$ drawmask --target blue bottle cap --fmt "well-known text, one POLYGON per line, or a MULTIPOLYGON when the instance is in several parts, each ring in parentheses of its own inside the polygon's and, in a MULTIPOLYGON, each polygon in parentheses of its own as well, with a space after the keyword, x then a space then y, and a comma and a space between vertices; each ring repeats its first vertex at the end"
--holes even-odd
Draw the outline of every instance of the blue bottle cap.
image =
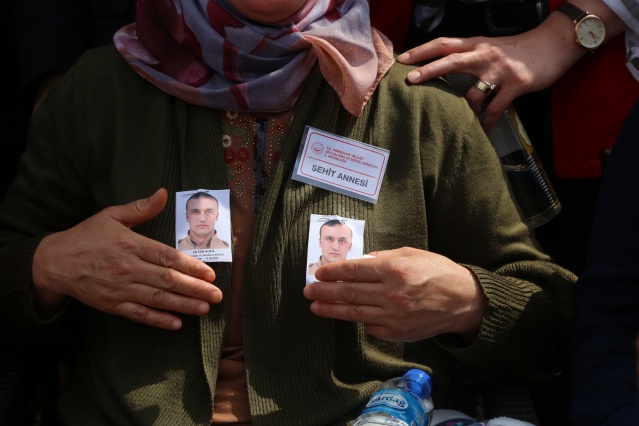
POLYGON ((429 374, 419 369, 411 369, 402 376, 407 379, 405 386, 409 391, 420 398, 427 398, 430 396, 432 389, 432 379, 429 374))

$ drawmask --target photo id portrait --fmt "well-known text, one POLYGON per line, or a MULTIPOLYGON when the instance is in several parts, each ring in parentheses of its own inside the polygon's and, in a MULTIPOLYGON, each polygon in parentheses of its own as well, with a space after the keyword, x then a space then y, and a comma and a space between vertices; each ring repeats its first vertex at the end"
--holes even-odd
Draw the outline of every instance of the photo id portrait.
POLYGON ((232 233, 230 219, 230 190, 215 190, 200 189, 176 193, 176 248, 196 258, 206 262, 232 262, 231 237, 232 233))
POLYGON ((350 259, 357 259, 363 257, 363 238, 365 221, 346 218, 335 215, 311 215, 309 229, 306 283, 316 282, 315 271, 322 266, 329 263, 350 259))

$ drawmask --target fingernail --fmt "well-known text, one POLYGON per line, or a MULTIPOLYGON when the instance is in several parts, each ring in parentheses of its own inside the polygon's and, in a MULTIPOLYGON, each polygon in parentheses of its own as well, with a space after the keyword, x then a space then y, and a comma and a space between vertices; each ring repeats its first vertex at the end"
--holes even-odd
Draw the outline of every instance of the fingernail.
POLYGON ((420 77, 420 73, 417 71, 412 71, 406 75, 409 81, 414 82, 418 81, 418 80, 420 77))
POLYGON ((410 57, 410 54, 406 52, 405 52, 401 54, 397 57, 398 61, 402 62, 406 60, 410 57))

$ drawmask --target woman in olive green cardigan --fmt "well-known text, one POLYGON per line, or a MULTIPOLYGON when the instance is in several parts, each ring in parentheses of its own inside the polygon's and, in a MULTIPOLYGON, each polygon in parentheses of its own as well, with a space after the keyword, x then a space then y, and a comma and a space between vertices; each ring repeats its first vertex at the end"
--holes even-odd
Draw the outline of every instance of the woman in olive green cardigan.
MULTIPOLYGON (((270 88, 274 99, 260 98, 261 87, 231 83, 233 97, 209 96, 203 88, 225 74, 205 57, 187 63, 188 77, 209 66, 215 78, 204 72, 197 84, 183 84, 184 73, 156 66, 172 58, 169 54, 155 61, 139 46, 167 43, 145 19, 149 8, 165 3, 142 2, 137 24, 122 31, 127 40, 87 53, 57 86, 34 117, 18 177, 0 206, 0 314, 11 339, 44 343, 78 332, 73 370, 58 406, 64 421, 70 425, 182 424, 341 425, 355 418, 379 382, 417 366, 433 374, 435 405, 445 407, 453 375, 471 379, 545 379, 564 368, 563 346, 574 276, 554 263, 536 247, 531 229, 524 225, 510 194, 496 155, 466 103, 441 80, 410 88, 403 80, 410 68, 393 63, 385 37, 367 29, 366 0, 293 2, 304 5, 289 24, 263 26, 245 18, 262 3, 209 1, 212 27, 229 39, 242 27, 271 34, 265 43, 297 37, 288 47, 306 54, 296 67, 306 70, 297 90, 284 85, 270 88), (389 150, 389 160, 376 204, 290 179, 306 125, 389 150), (175 193, 199 188, 231 190, 234 262, 205 264, 175 249, 175 193), (336 215, 365 221, 364 250, 376 258, 349 260, 321 268, 316 275, 320 282, 304 286, 310 214, 336 215), (251 172, 266 158, 249 148, 252 164, 240 164, 228 149, 251 147, 264 137, 272 154, 263 176, 251 172), (349 58, 352 41, 343 28, 368 34, 368 47, 349 58), (345 58, 337 78, 324 53, 332 46, 345 58), (253 101, 273 104, 237 113, 253 101), (249 197, 237 186, 248 175, 249 197), (373 64, 367 68, 356 60, 365 57, 373 64), (227 366, 240 366, 233 376, 227 366), (270 33, 284 28, 281 38, 270 33), (277 104, 283 97, 291 106, 277 104)), ((184 2, 181 8, 186 24, 196 10, 184 2)), ((192 46, 193 39, 185 38, 180 48, 192 46)), ((221 43, 223 49, 241 44, 221 43)))

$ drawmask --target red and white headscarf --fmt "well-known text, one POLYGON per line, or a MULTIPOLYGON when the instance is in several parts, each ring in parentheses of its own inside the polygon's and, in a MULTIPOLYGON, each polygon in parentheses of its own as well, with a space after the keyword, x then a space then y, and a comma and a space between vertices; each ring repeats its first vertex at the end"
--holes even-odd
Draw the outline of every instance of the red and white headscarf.
POLYGON ((290 108, 296 101, 304 82, 317 60, 324 77, 335 90, 346 110, 357 117, 381 78, 393 64, 392 45, 386 37, 371 27, 367 0, 310 0, 293 16, 280 26, 263 24, 245 18, 226 0, 139 0, 136 22, 119 30, 113 38, 117 49, 139 74, 163 90, 188 102, 208 107, 255 112, 278 112, 290 108))

